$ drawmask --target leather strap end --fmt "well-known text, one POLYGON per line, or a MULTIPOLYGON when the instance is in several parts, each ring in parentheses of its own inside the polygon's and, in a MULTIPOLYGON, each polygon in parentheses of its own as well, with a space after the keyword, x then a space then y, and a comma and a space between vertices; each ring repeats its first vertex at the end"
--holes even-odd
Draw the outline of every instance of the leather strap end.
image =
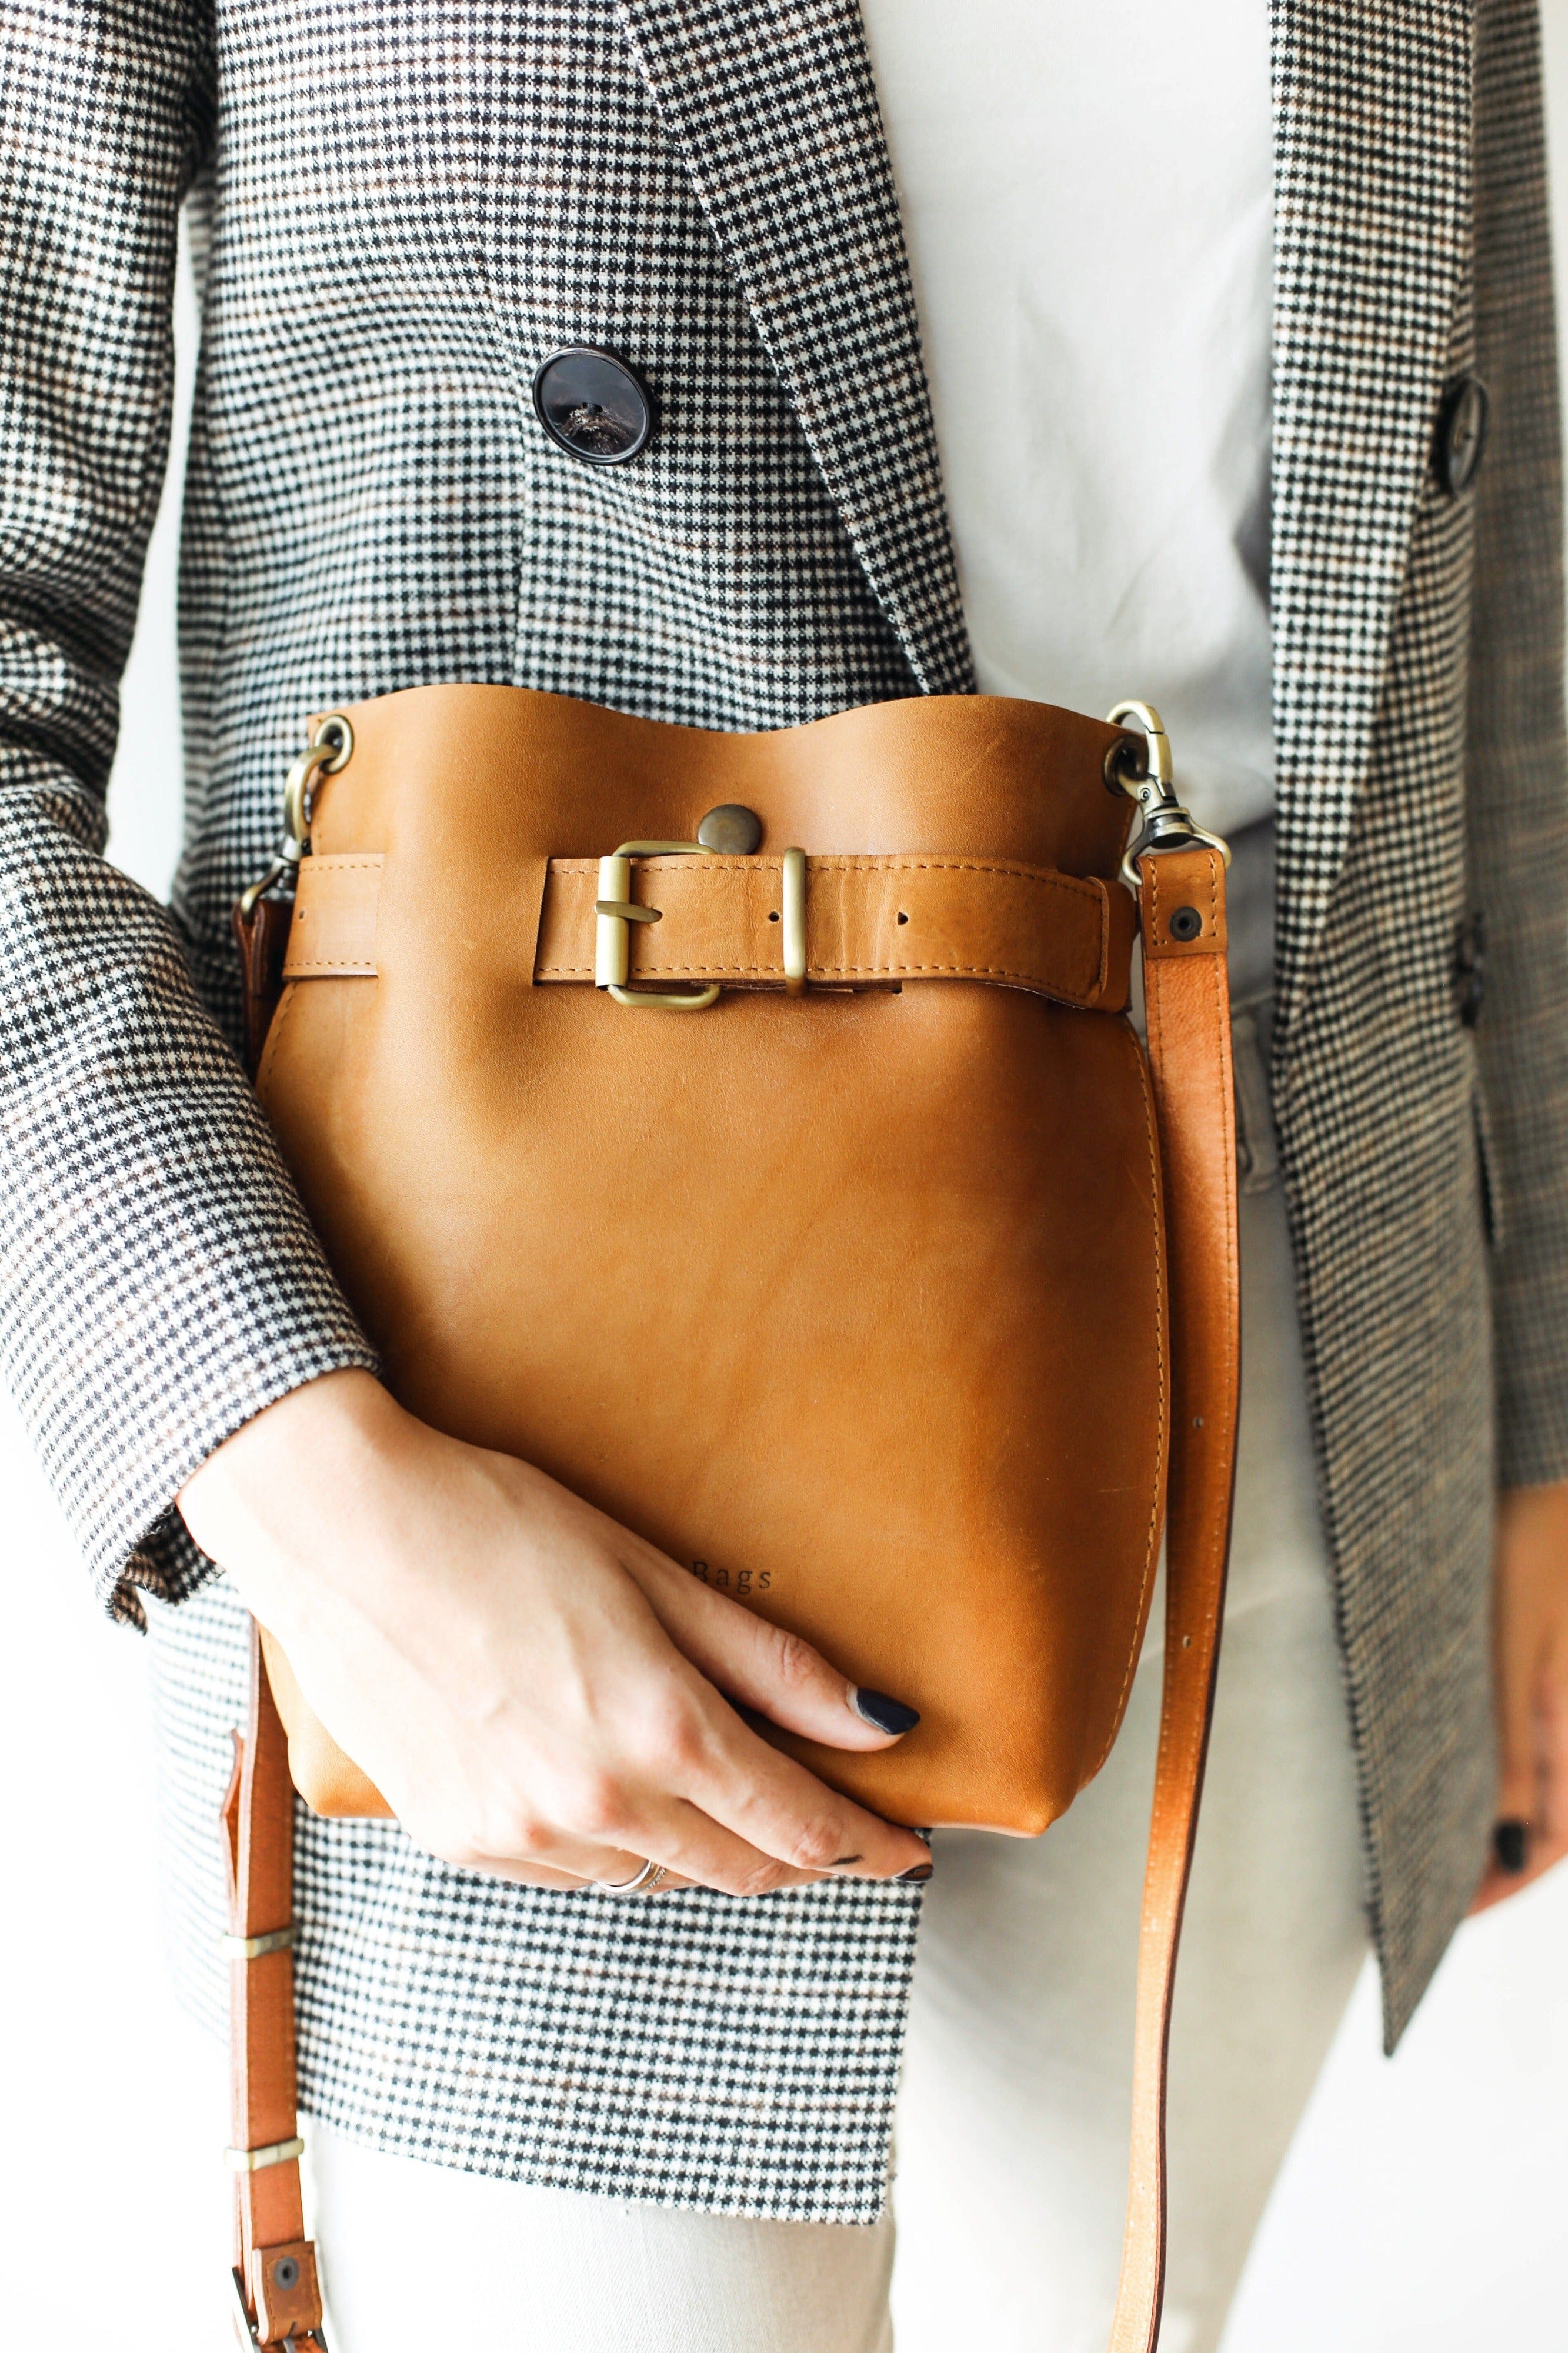
POLYGON ((1140 868, 1142 945, 1146 962, 1162 963, 1177 958, 1226 957, 1228 943, 1226 893, 1226 871, 1223 854, 1205 844, 1188 849, 1147 854, 1140 868))
POLYGON ((304 2334, 319 2332, 323 2321, 314 2242, 302 2239, 252 2250, 249 2267, 250 2305, 255 2316, 257 2341, 264 2345, 279 2344, 304 2334))

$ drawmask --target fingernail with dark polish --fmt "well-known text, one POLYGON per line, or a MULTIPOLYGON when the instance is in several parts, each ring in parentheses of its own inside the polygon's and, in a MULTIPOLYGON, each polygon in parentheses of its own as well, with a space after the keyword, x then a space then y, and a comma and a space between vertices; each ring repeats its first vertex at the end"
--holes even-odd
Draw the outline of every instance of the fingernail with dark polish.
POLYGON ((934 1872, 934 1862, 928 1861, 913 1866, 896 1876, 900 1883, 923 1883, 930 1881, 934 1872))
POLYGON ((915 1727, 921 1719, 919 1711, 884 1694, 866 1688, 855 1688, 851 1695, 851 1704, 862 1719, 886 1734, 902 1735, 915 1727))
POLYGON ((1500 1870, 1510 1874, 1521 1873, 1526 1867, 1528 1857, 1528 1825, 1521 1820, 1509 1819, 1496 1822, 1493 1832, 1493 1847, 1496 1862, 1500 1870))

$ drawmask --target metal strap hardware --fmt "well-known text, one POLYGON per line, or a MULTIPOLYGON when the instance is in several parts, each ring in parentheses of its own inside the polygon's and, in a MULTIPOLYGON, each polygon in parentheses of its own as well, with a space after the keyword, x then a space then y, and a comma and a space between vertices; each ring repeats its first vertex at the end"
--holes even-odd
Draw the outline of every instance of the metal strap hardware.
POLYGON ((1159 712, 1152 705, 1140 701, 1120 702, 1107 715, 1107 724, 1122 725, 1130 722, 1144 733, 1149 750, 1142 773, 1133 770, 1123 756, 1126 745, 1115 749, 1107 763, 1107 782, 1138 804, 1143 818, 1142 828, 1129 847, 1121 863, 1120 879, 1136 895, 1140 887, 1139 864, 1143 854, 1204 844, 1219 851, 1227 869, 1231 861, 1231 849, 1222 838, 1198 827, 1176 797, 1170 744, 1159 712))
POLYGON ((353 751, 353 730, 346 715, 333 712, 323 718, 313 732, 310 745, 291 765, 285 781, 283 801, 284 834, 279 850, 264 874, 247 888, 238 902, 240 914, 248 920, 260 898, 280 881, 295 877, 300 861, 309 851, 312 792, 319 774, 336 774, 346 765, 353 751))
POLYGON ((228 2168, 237 2173, 255 2173, 274 2166, 289 2162, 302 2155, 305 2146, 302 2138, 296 2137, 288 2140, 254 2149, 225 2148, 224 2157, 228 2168))
POLYGON ((783 957, 785 990, 790 997, 799 997, 805 991, 807 962, 805 914, 806 859, 803 850, 797 847, 784 849, 782 861, 782 904, 783 957))
MULTIPOLYGON (((627 986, 630 965, 630 923, 652 924, 662 920, 663 910, 637 904, 629 898, 632 857, 707 854, 701 843, 672 840, 640 840, 625 843, 614 853, 600 860, 595 910, 595 985, 627 1008, 687 1011, 705 1009, 721 994, 719 983, 682 993, 634 989, 627 986)), ((802 849, 789 848, 782 855, 782 940, 784 987, 789 997, 805 993, 807 963, 805 915, 806 858, 802 849)))
POLYGON ((614 853, 600 859, 596 901, 595 986, 606 991, 617 1004, 635 1009, 700 1010, 713 1005, 721 991, 718 983, 689 992, 656 992, 628 988, 630 923, 658 922, 662 911, 640 906, 629 899, 632 857, 706 854, 700 842, 648 839, 626 842, 614 853))
POLYGON ((247 1938, 225 1933, 219 1939, 221 1952, 226 1959, 249 1962, 271 1953, 293 1948, 296 1941, 295 1927, 290 1924, 285 1927, 247 1938))
POLYGON ((239 2344, 244 2348, 260 2348, 261 2342, 249 2306, 243 2280, 238 2269, 231 2270, 234 2301, 231 2313, 239 2344))

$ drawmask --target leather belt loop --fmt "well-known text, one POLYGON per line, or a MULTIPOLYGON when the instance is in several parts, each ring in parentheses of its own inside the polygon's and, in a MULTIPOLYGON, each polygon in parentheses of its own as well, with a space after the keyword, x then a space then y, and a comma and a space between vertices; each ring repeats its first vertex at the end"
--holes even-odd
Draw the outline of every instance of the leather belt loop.
POLYGON ((1165 1199, 1173 1356, 1172 1448, 1166 1534, 1167 1620, 1162 1715, 1141 1929, 1134 2058, 1132 2137, 1128 2215, 1110 2353, 1152 2353, 1158 2339, 1165 2264, 1166 2197, 1165 2122, 1172 1999, 1181 1920, 1190 1873, 1214 1698, 1228 1556, 1239 1404, 1240 1313, 1235 1108, 1231 1059, 1224 858, 1207 847, 1144 853, 1140 869, 1147 1029, 1165 1199))

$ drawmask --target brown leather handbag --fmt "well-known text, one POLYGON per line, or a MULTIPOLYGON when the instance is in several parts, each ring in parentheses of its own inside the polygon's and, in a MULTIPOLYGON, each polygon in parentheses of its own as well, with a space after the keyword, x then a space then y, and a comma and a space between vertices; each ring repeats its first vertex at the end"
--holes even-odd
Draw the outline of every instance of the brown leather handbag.
MULTIPOLYGON (((402 692, 318 720, 287 784, 284 851, 238 909, 258 1092, 326 1248, 403 1403, 443 1430, 532 1461, 749 1607, 809 1637, 852 1679, 910 1700, 922 1721, 894 1750, 857 1756, 776 1736, 826 1780, 896 1820, 1041 1832, 1100 1767, 1121 1723, 1168 1521, 1166 1681, 1140 1958, 1131 2194, 1113 2353, 1146 2353, 1157 2338, 1163 2258, 1163 2096, 1172 1975, 1210 1713, 1226 1556, 1237 1398, 1238 1300, 1223 851, 1177 805, 1157 716, 1130 703, 1105 724, 1026 702, 975 697, 889 702, 760 736, 687 730, 521 689, 456 685, 402 692), (1141 918, 1149 1053, 1125 1015, 1141 918)), ((289 1944, 291 1782, 323 1813, 385 1813, 383 1799, 313 1716, 277 1646, 262 1635, 231 1804, 239 2310, 255 2343, 311 2343, 321 2316, 299 2207, 289 1944)))

